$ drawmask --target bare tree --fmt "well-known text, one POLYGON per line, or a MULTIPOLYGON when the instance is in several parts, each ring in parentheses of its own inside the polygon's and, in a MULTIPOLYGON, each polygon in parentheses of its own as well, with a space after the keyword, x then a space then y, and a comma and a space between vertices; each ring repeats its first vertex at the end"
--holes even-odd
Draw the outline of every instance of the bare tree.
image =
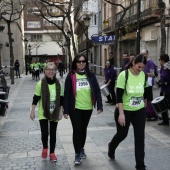
POLYGON ((113 53, 114 51, 114 56, 116 56, 117 62, 119 67, 120 64, 119 51, 118 52, 119 46, 118 48, 119 44, 119 40, 121 27, 121 24, 126 14, 126 13, 130 7, 132 2, 130 1, 132 0, 129 0, 130 4, 128 7, 123 6, 122 3, 116 3, 116 1, 112 2, 114 1, 108 0, 103 0, 106 2, 117 7, 121 7, 123 12, 123 13, 120 18, 118 22, 117 23, 115 31, 115 38, 114 49, 113 53))
POLYGON ((12 37, 11 26, 11 24, 15 22, 20 19, 23 9, 24 8, 23 1, 19 0, 1 0, 0 7, 0 17, 6 22, 8 31, 8 37, 10 52, 10 72, 11 84, 14 84, 14 59, 13 46, 12 44, 14 40, 12 37))
POLYGON ((162 0, 158 0, 158 6, 160 10, 160 21, 161 35, 162 39, 161 37, 161 43, 160 54, 165 54, 166 46, 166 38, 165 23, 165 4, 162 0))
MULTIPOLYGON (((74 11, 73 6, 74 0, 66 1, 54 2, 56 1, 50 0, 52 1, 46 0, 41 0, 37 1, 33 0, 34 1, 30 1, 39 9, 40 14, 39 15, 44 19, 55 26, 58 30, 60 30, 65 38, 67 45, 68 49, 68 53, 70 62, 72 62, 71 52, 70 45, 70 38, 67 34, 67 31, 69 31, 71 35, 71 39, 74 53, 75 55, 77 53, 76 46, 75 47, 74 32, 71 17, 71 16, 74 11), (56 14, 49 11, 49 7, 55 8, 59 10, 61 12, 57 14, 56 14), (59 24, 55 22, 53 22, 52 18, 62 18, 62 25, 61 23, 59 24)), ((36 12, 35 15, 37 15, 36 12)), ((79 1, 78 3, 80 3, 79 1)), ((76 5, 77 7, 77 4, 76 5)))

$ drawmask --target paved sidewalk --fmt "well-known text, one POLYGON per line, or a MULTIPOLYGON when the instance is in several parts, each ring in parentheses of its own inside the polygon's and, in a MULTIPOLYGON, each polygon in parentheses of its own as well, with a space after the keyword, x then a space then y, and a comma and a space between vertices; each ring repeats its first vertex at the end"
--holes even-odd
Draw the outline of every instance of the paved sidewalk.
MULTIPOLYGON (((104 103, 106 99, 103 95, 104 111, 102 114, 97 115, 95 110, 94 110, 88 129, 87 140, 85 148, 88 157, 86 160, 82 160, 81 166, 75 167, 74 164, 74 151, 72 141, 72 129, 70 120, 62 119, 59 123, 57 134, 57 140, 56 153, 58 157, 58 163, 51 163, 48 158, 44 160, 41 157, 41 150, 42 148, 39 124, 37 117, 34 121, 29 120, 29 116, 33 94, 37 82, 32 80, 30 75, 27 76, 23 75, 21 79, 15 79, 15 84, 11 85, 9 100, 9 108, 5 117, 0 117, 0 170, 15 170, 13 169, 22 170, 50 170, 54 169, 61 170, 72 170, 76 169, 87 170, 135 170, 134 147, 133 129, 130 127, 128 136, 119 146, 116 153, 116 158, 114 161, 109 159, 107 155, 107 144, 116 132, 114 117, 114 111, 115 107, 104 103)), ((158 126, 157 122, 146 122, 146 154, 145 161, 147 166, 147 170, 169 170, 170 150, 170 127, 164 127, 158 126)), ((156 98, 159 94, 159 89, 154 89, 154 95, 156 98)), ((97 77, 100 84, 102 83, 103 79, 102 77, 97 77)), ((64 78, 60 81, 64 84, 64 78)), ((10 82, 9 78, 7 81, 10 82)))

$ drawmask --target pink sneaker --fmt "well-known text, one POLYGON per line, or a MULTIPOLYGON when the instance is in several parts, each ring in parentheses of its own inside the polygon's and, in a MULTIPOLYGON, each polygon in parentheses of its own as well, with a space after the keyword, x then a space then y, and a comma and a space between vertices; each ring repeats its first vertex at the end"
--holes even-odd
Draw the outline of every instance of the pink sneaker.
POLYGON ((54 153, 50 153, 50 159, 52 162, 56 162, 57 160, 57 158, 55 154, 54 153))
POLYGON ((42 153, 42 157, 43 159, 47 158, 48 147, 47 149, 44 149, 43 147, 42 153))

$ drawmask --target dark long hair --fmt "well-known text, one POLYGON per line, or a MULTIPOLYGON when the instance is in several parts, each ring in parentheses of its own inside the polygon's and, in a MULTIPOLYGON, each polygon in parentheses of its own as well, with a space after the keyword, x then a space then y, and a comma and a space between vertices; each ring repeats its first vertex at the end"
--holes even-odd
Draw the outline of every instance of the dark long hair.
POLYGON ((135 64, 140 63, 144 63, 142 64, 146 65, 147 61, 146 57, 144 55, 140 54, 138 55, 133 58, 134 59, 130 61, 126 67, 126 69, 128 69, 132 67, 133 65, 133 61, 135 64))
POLYGON ((90 72, 89 67, 88 61, 85 55, 81 54, 76 54, 75 58, 73 60, 71 68, 72 70, 76 70, 77 68, 76 64, 77 62, 80 58, 80 57, 84 57, 85 61, 86 61, 86 65, 85 68, 86 72, 90 72))

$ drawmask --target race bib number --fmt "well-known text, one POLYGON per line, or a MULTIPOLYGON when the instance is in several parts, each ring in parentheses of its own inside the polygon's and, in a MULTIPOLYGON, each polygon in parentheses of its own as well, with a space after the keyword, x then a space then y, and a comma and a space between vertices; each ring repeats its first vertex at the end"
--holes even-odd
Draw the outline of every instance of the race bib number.
POLYGON ((133 107, 137 107, 141 106, 143 99, 143 97, 131 97, 129 106, 133 107))
POLYGON ((77 79, 77 90, 89 89, 90 88, 89 81, 88 83, 87 79, 77 79))
POLYGON ((52 113, 54 111, 55 107, 55 102, 53 101, 51 102, 50 103, 50 112, 52 113))

